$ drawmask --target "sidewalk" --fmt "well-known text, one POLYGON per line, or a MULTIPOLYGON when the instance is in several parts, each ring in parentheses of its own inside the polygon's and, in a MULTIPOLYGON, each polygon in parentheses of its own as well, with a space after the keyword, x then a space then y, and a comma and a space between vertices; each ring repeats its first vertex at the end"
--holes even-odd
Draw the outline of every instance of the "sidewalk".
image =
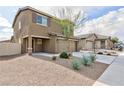
POLYGON ((107 86, 105 85, 110 86, 124 86, 124 53, 120 54, 118 58, 111 64, 101 76, 94 84, 93 86, 107 86))

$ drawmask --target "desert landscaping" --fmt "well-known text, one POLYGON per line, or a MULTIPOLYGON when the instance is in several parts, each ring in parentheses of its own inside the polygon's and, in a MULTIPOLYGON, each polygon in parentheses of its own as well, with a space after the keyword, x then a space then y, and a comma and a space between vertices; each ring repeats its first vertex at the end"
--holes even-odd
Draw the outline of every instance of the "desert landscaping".
POLYGON ((50 58, 41 56, 35 56, 22 55, 18 56, 0 57, 0 85, 89 85, 93 85, 93 84, 99 77, 109 65, 97 62, 91 64, 93 65, 89 66, 86 66, 82 65, 80 70, 78 71, 73 69, 71 65, 71 62, 72 58, 68 59, 57 58, 56 61, 54 61, 50 58))

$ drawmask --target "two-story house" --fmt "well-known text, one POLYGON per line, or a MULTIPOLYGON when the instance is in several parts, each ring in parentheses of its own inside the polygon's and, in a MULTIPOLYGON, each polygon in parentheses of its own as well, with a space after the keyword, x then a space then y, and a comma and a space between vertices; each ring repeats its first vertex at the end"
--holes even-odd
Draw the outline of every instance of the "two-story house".
POLYGON ((21 47, 22 53, 26 53, 26 52, 30 54, 33 52, 45 52, 56 53, 64 51, 71 51, 69 52, 76 51, 77 49, 77 42, 78 40, 72 37, 71 37, 67 40, 64 36, 62 32, 62 29, 60 25, 55 22, 53 16, 50 15, 40 11, 31 7, 23 7, 25 8, 20 8, 17 13, 14 19, 12 27, 13 27, 14 31, 13 42, 20 43, 21 45, 21 47))

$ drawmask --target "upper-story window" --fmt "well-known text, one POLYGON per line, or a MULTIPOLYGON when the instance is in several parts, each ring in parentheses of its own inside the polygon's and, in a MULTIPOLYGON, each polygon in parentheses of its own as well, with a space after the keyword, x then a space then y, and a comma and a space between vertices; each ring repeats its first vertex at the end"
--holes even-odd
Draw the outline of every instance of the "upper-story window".
POLYGON ((47 17, 40 15, 36 15, 35 20, 35 22, 39 24, 44 26, 48 26, 48 21, 47 17))
POLYGON ((18 26, 19 31, 21 28, 21 21, 19 21, 18 26))

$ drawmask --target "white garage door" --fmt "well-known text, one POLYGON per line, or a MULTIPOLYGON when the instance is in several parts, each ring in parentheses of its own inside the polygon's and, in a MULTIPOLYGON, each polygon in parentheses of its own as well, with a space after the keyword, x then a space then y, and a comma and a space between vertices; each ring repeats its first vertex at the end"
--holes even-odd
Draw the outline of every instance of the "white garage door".
POLYGON ((93 48, 93 42, 89 41, 87 41, 86 46, 86 47, 88 50, 92 50, 93 48))

